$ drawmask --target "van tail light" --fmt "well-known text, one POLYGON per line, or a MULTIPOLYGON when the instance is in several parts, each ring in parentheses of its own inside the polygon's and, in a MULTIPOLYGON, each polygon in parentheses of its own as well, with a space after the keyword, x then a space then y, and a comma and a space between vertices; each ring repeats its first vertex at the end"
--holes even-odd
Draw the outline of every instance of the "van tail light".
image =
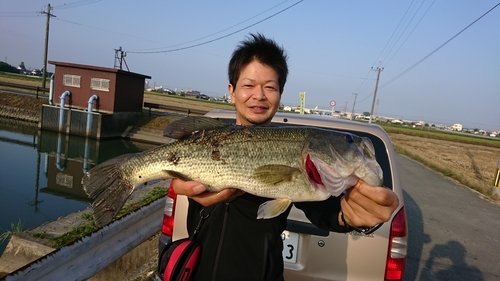
POLYGON ((399 210, 399 211, 395 216, 391 224, 391 225, 388 254, 387 258, 385 274, 385 281, 399 281, 403 279, 406 261, 408 244, 407 246, 407 227, 406 216, 404 207, 399 210))
POLYGON ((172 187, 172 181, 171 181, 168 192, 166 197, 166 201, 164 211, 162 229, 162 233, 167 236, 172 237, 173 232, 174 220, 175 210, 177 195, 174 191, 172 187))

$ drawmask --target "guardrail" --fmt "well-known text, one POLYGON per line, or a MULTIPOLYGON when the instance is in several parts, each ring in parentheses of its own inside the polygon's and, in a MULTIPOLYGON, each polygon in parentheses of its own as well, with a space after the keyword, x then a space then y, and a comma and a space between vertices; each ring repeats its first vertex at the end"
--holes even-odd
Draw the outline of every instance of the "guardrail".
POLYGON ((18 84, 4 82, 0 82, 0 86, 9 87, 13 88, 29 90, 37 92, 36 93, 36 97, 38 98, 39 91, 40 92, 44 92, 48 93, 50 90, 51 89, 42 87, 34 86, 33 86, 18 84))
POLYGON ((131 250, 158 232, 161 228, 163 211, 165 200, 163 197, 145 206, 138 210, 83 238, 71 245, 63 247, 6 276, 0 280, 11 281, 15 281, 20 280, 24 281, 81 280, 86 280, 94 275, 131 250))
POLYGON ((203 115, 210 111, 211 110, 202 110, 185 108, 176 106, 172 106, 168 105, 154 103, 144 102, 144 107, 149 109, 149 116, 151 116, 151 109, 159 109, 182 114, 186 114, 189 116, 190 114, 199 115, 203 115))

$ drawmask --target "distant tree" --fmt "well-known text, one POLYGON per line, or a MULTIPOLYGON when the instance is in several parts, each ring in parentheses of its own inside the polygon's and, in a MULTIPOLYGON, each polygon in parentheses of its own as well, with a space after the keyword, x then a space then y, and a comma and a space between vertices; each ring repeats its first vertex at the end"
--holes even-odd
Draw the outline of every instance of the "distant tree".
POLYGON ((19 67, 23 70, 27 69, 25 67, 25 66, 24 62, 21 62, 19 65, 19 67))
POLYGON ((4 72, 13 73, 19 73, 19 70, 15 67, 14 67, 9 64, 4 62, 0 62, 0 71, 4 72))
POLYGON ((370 116, 370 112, 363 112, 363 115, 366 116, 370 116))

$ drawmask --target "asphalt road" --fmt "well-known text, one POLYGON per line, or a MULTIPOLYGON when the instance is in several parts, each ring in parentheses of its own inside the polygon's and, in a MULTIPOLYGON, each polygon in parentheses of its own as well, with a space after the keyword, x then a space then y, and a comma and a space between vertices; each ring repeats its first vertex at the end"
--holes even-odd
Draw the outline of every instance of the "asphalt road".
POLYGON ((420 281, 445 280, 463 281, 500 280, 500 205, 483 199, 480 194, 454 182, 416 162, 403 156, 398 155, 398 161, 401 181, 403 186, 409 233, 409 250, 404 281, 422 280, 420 281))

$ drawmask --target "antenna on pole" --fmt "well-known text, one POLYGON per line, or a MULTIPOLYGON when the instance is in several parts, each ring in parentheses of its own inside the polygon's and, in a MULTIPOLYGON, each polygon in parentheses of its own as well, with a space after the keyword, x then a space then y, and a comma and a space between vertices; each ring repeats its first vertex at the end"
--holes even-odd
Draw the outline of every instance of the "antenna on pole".
POLYGON ((114 68, 118 68, 118 69, 122 70, 122 65, 124 62, 127 69, 127 71, 130 71, 127 64, 125 60, 126 52, 123 51, 121 46, 117 49, 115 49, 115 55, 114 68))

